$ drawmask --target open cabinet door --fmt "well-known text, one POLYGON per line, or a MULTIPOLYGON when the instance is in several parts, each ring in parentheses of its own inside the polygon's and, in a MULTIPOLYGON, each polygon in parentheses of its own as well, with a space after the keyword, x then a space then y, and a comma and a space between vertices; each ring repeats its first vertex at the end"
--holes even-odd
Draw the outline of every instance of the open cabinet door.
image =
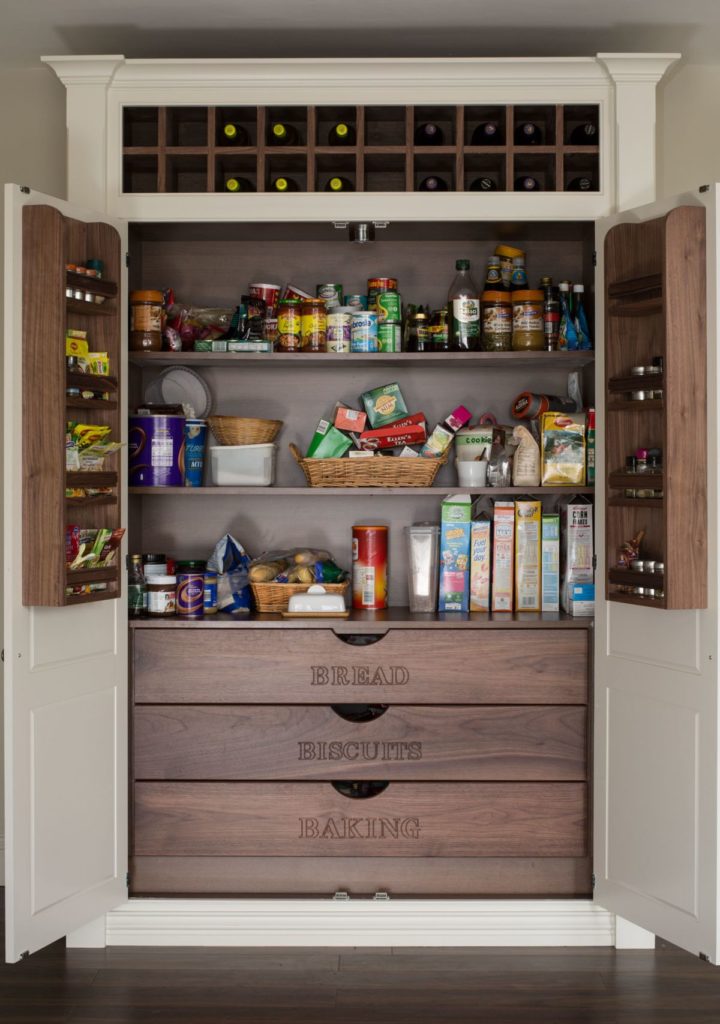
POLYGON ((599 437, 608 429, 598 452, 598 552, 595 669, 594 774, 594 898, 599 905, 667 940, 718 964, 718 550, 717 185, 681 197, 624 212, 597 225, 598 276, 598 387, 599 437), (616 569, 620 540, 644 528, 647 532, 641 557, 665 560, 664 583, 650 576, 651 597, 622 589, 628 577, 616 569), (624 491, 625 456, 654 445, 663 449, 662 479, 638 487, 663 488, 647 506, 624 491), (617 378, 664 352, 664 398, 631 403, 617 378))
MULTIPOLYGON (((91 350, 110 349, 111 371, 122 383, 124 360, 126 227, 32 190, 7 185, 5 197, 4 412, 4 668, 5 714, 6 958, 10 963, 81 927, 127 899, 127 675, 126 606, 121 587, 122 569, 115 574, 114 598, 97 592, 88 599, 67 596, 64 547, 64 524, 111 526, 111 498, 97 509, 66 507, 64 438, 66 419, 102 424, 110 412, 66 404, 65 327, 87 327, 91 350), (66 298, 66 262, 105 256, 105 279, 114 278, 118 288, 103 314, 83 312, 82 300, 66 298), (37 526, 39 511, 45 518, 45 528, 37 526)), ((127 510, 120 483, 124 478, 124 452, 115 477, 114 515, 124 526, 127 510)), ((110 407, 123 440, 127 409, 121 385, 110 407)), ((124 547, 116 564, 124 566, 124 547)))

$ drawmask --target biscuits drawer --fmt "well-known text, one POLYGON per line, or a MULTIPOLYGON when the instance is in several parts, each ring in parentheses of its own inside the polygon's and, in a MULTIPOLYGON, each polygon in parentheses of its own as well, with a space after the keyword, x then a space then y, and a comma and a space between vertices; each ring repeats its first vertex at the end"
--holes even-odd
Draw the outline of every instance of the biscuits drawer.
POLYGON ((347 704, 331 706, 298 705, 138 705, 134 712, 134 778, 146 780, 238 780, 336 779, 413 780, 583 781, 586 777, 586 708, 578 706, 428 706, 347 704))
POLYGON ((529 630, 517 629, 412 630, 390 629, 369 645, 356 646, 352 641, 360 638, 336 636, 331 629, 283 630, 279 629, 219 630, 197 628, 189 631, 157 629, 135 631, 133 651, 134 699, 140 703, 271 703, 330 704, 345 701, 374 701, 395 704, 581 704, 587 701, 587 631, 574 629, 529 630))
MULTIPOLYGON (((585 783, 391 783, 367 800, 349 797, 351 783, 295 782, 258 783, 142 782, 135 784, 134 856, 218 857, 366 856, 385 857, 580 857, 586 853, 587 817, 587 791, 585 783)), ((365 783, 365 787, 381 787, 383 783, 365 783)))

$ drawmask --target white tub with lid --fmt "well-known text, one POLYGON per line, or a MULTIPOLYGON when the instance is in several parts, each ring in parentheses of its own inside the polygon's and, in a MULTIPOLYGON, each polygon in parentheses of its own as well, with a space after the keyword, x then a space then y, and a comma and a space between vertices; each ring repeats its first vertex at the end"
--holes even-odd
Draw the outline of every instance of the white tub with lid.
POLYGON ((270 486, 274 483, 277 446, 272 443, 247 445, 210 447, 210 475, 212 484, 220 486, 270 486))

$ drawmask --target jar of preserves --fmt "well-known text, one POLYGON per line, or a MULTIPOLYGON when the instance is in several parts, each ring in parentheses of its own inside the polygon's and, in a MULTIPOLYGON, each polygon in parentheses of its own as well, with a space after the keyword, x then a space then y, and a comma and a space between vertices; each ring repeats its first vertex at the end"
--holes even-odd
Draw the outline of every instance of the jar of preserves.
POLYGON ((303 346, 302 333, 301 301, 294 299, 280 299, 278 309, 278 346, 281 351, 301 351, 303 346))
POLYGON ((543 350, 545 346, 544 331, 543 303, 544 297, 543 292, 539 290, 523 290, 514 292, 512 296, 513 316, 512 350, 543 350))
POLYGON ((162 343, 163 293, 155 290, 146 290, 130 292, 130 323, 129 346, 132 351, 162 351, 162 343))
POLYGON ((513 346, 513 307, 509 293, 502 291, 484 291, 481 297, 482 330, 481 345, 484 351, 511 351, 513 346))
POLYGON ((303 350, 314 352, 326 352, 327 323, 326 300, 322 298, 310 298, 303 300, 301 307, 301 320, 302 346, 303 350))

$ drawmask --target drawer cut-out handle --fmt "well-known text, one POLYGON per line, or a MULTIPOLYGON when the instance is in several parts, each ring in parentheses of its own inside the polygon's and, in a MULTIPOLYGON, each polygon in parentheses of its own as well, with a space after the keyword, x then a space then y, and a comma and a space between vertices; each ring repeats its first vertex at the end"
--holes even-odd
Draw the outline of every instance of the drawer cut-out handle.
POLYGON ((376 720, 384 714, 388 709, 389 705, 383 704, 335 704, 330 706, 334 713, 346 721, 359 724, 376 720))
POLYGON ((355 634, 335 633, 336 637, 343 642, 351 646, 355 646, 360 647, 373 645, 381 641, 388 633, 370 634, 355 634))
POLYGON ((369 799, 378 795, 389 787, 389 782, 373 781, 335 781, 331 783, 337 792, 347 798, 354 799, 369 799))

